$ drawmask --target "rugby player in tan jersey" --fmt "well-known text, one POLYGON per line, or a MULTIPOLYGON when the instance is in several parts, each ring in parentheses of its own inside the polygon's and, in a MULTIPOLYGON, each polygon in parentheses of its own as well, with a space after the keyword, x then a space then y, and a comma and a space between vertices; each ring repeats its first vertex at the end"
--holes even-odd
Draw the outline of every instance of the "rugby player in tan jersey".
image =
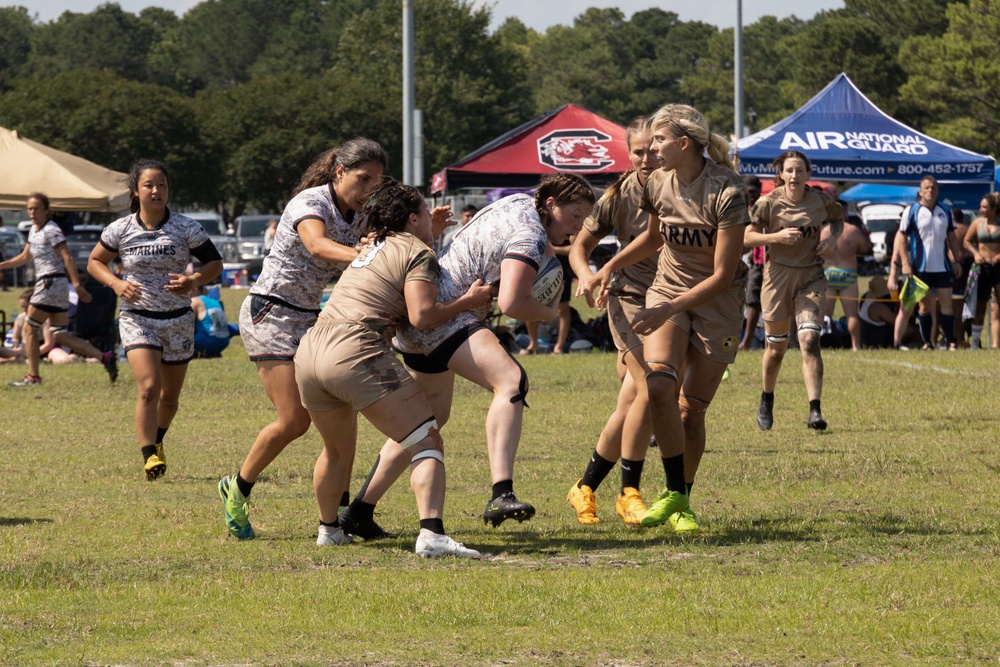
POLYGON ((749 247, 768 246, 768 262, 765 269, 761 298, 766 342, 762 363, 763 389, 757 412, 757 424, 764 431, 773 427, 773 406, 775 385, 787 347, 791 321, 796 320, 798 341, 802 352, 802 369, 809 402, 808 428, 825 430, 828 424, 822 415, 820 402, 822 390, 823 364, 820 352, 820 337, 823 327, 823 306, 827 285, 822 260, 833 252, 843 229, 843 209, 838 202, 818 189, 809 188, 806 184, 811 174, 811 164, 805 155, 797 151, 786 151, 771 163, 777 171, 774 190, 756 202, 751 212, 752 224, 746 229, 745 244, 749 247), (821 240, 821 232, 826 225, 830 226, 830 234, 821 240))
MULTIPOLYGON (((621 457, 621 490, 615 501, 616 513, 629 525, 638 525, 646 509, 639 490, 642 471, 651 433, 642 341, 630 326, 635 315, 645 304, 646 293, 655 276, 657 259, 655 254, 616 273, 606 301, 609 325, 617 350, 617 372, 622 383, 615 408, 602 431, 582 478, 570 488, 567 499, 576 511, 579 524, 593 524, 598 522, 595 492, 621 457)), ((594 306, 593 290, 599 285, 599 278, 590 270, 589 258, 601 239, 614 231, 623 249, 648 228, 649 215, 641 210, 642 191, 647 179, 660 164, 652 150, 647 117, 638 117, 628 126, 626 134, 632 168, 607 190, 577 236, 570 252, 570 262, 578 278, 577 296, 584 296, 590 306, 594 306)))
POLYGON ((324 490, 347 488, 356 447, 357 417, 359 412, 383 433, 397 442, 410 461, 410 485, 416 497, 421 524, 415 550, 422 557, 450 556, 477 557, 481 555, 446 536, 442 520, 445 491, 445 473, 442 442, 437 423, 426 397, 396 356, 390 343, 394 330, 406 320, 421 331, 439 326, 463 311, 491 303, 491 288, 477 279, 463 295, 448 303, 437 302, 440 266, 429 246, 447 223, 447 208, 433 219, 420 193, 412 187, 391 183, 377 192, 365 209, 371 230, 376 236, 342 274, 314 327, 303 337, 295 357, 295 376, 302 402, 323 439, 329 479, 315 487, 320 514, 319 544, 343 544, 351 541, 338 524, 338 498, 324 490))
POLYGON ((655 279, 647 293, 645 307, 636 313, 632 329, 643 338, 644 368, 649 398, 652 427, 659 448, 666 479, 666 488, 655 498, 639 522, 646 527, 670 521, 676 532, 697 531, 698 521, 690 506, 689 495, 706 445, 705 415, 728 365, 734 361, 740 332, 747 270, 741 260, 744 229, 749 220, 743 182, 734 169, 726 139, 711 132, 702 114, 688 105, 670 104, 657 111, 650 122, 653 151, 657 154, 661 167, 649 176, 643 189, 642 208, 650 214, 648 229, 600 270, 601 303, 612 285, 611 274, 661 250, 655 279))

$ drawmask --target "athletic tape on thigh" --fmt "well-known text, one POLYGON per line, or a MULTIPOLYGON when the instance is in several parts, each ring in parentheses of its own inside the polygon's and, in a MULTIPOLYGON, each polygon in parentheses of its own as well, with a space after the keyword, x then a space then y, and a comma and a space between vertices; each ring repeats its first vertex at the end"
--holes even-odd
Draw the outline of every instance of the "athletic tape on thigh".
POLYGON ((813 322, 804 322, 798 326, 798 331, 814 331, 818 333, 822 333, 823 327, 817 323, 813 322))
POLYGON ((407 449, 421 442, 433 433, 438 432, 438 426, 435 418, 431 417, 413 430, 399 444, 403 449, 407 449))
POLYGON ((26 324, 30 327, 34 329, 39 329, 43 326, 43 321, 39 321, 34 319, 29 316, 26 316, 26 324))
POLYGON ((653 377, 666 377, 675 382, 678 380, 678 375, 677 371, 667 364, 662 362, 653 362, 647 361, 647 367, 652 368, 655 366, 664 367, 669 370, 652 370, 646 373, 645 377, 647 381, 653 377))
POLYGON ((525 408, 531 407, 526 403, 526 398, 529 388, 527 373, 521 364, 512 356, 510 357, 518 367, 520 372, 519 389, 519 393, 510 399, 510 404, 515 404, 518 402, 522 402, 525 408))
POLYGON ((789 337, 788 333, 781 335, 765 334, 766 341, 770 344, 776 345, 780 345, 786 343, 789 337))
POLYGON ((415 454, 411 459, 411 464, 414 464, 421 460, 428 458, 432 458, 444 463, 444 457, 442 451, 435 449, 426 449, 415 454))
POLYGON ((51 325, 51 331, 54 336, 59 334, 68 332, 68 325, 51 325))

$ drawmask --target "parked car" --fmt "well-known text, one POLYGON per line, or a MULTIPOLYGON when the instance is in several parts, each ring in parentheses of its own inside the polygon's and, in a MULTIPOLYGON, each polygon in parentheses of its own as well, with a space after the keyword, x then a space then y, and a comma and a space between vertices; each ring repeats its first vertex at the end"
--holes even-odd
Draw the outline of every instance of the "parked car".
MULTIPOLYGON (((26 243, 24 237, 15 227, 0 227, 0 244, 2 248, 3 259, 11 259, 21 253, 26 243)), ((24 286, 33 281, 33 270, 30 263, 26 266, 4 271, 4 284, 8 287, 17 287, 24 286)))
POLYGON ((219 214, 212 212, 197 211, 195 212, 186 212, 181 214, 200 222, 203 227, 222 257, 225 263, 232 263, 240 261, 237 245, 234 235, 227 228, 222 218, 219 214))
POLYGON ((883 265, 887 265, 891 258, 893 242, 901 221, 901 216, 905 206, 898 204, 872 204, 861 209, 861 217, 865 228, 869 233, 873 248, 873 257, 876 263, 883 265))
POLYGON ((265 254, 264 239, 265 232, 271 220, 276 220, 280 219, 280 214, 270 214, 266 215, 246 215, 237 217, 235 224, 236 241, 239 257, 239 261, 246 264, 249 275, 254 278, 260 274, 265 254))
POLYGON ((90 224, 79 224, 74 226, 73 231, 66 235, 67 244, 81 278, 87 274, 87 267, 90 254, 100 240, 104 227, 100 225, 90 224))

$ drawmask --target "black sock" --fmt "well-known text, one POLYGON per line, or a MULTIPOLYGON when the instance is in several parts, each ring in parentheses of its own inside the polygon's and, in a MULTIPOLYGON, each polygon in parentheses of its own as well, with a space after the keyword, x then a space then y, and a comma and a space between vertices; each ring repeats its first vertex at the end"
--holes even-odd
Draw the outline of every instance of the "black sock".
POLYGON ((377 505, 367 503, 356 498, 349 506, 350 515, 352 519, 359 522, 365 520, 373 519, 375 509, 377 505))
POLYGON ((636 460, 629 460, 621 458, 621 480, 622 492, 626 488, 634 488, 638 490, 639 488, 644 463, 644 459, 636 460))
POLYGON ((321 520, 320 519, 319 524, 322 526, 339 528, 340 527, 339 522, 338 520, 334 520, 333 522, 325 522, 321 520))
POLYGON ((443 536, 445 533, 442 519, 438 518, 439 519, 420 519, 419 524, 421 529, 426 529, 432 532, 443 536))
POLYGON ((684 464, 683 453, 672 457, 661 458, 666 477, 667 487, 668 490, 684 493, 686 489, 684 478, 684 464))
POLYGON ((493 499, 497 498, 506 493, 513 493, 513 481, 508 479, 493 484, 492 487, 493 499))
POLYGON ((955 336, 954 332, 955 324, 955 316, 941 314, 939 317, 939 323, 942 330, 945 342, 949 346, 955 343, 955 336))
POLYGON ((344 491, 341 498, 339 505, 342 507, 346 507, 350 505, 350 496, 349 491, 344 491))
POLYGON ((770 392, 761 392, 761 399, 763 403, 773 404, 774 400, 774 391, 770 392))
POLYGON ((933 347, 933 342, 932 338, 934 333, 931 328, 932 322, 932 317, 929 313, 927 314, 918 313, 917 318, 918 326, 923 344, 933 347))
POLYGON ((153 445, 146 445, 141 447, 141 453, 143 457, 144 463, 153 455, 156 454, 156 448, 155 444, 153 445))
POLYGON ((609 461, 600 456, 595 449, 592 455, 584 474, 579 483, 579 486, 587 486, 596 491, 597 489, 614 467, 615 461, 609 461))
POLYGON ((164 428, 158 427, 156 435, 156 443, 161 444, 166 433, 169 427, 164 428))
POLYGON ((694 482, 690 482, 685 484, 686 488, 686 495, 690 496, 691 495, 691 491, 694 482))
POLYGON ((239 473, 236 478, 236 483, 238 488, 240 492, 244 498, 248 498, 251 492, 255 482, 250 482, 245 480, 239 473))
POLYGON ((817 400, 809 400, 809 407, 810 411, 819 411, 821 410, 820 406, 821 402, 818 398, 817 400))

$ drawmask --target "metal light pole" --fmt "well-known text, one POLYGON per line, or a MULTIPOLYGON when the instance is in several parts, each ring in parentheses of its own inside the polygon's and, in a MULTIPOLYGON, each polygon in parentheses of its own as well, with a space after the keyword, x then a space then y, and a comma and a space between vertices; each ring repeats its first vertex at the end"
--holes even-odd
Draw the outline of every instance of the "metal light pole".
POLYGON ((743 86, 743 46, 742 23, 742 0, 736 0, 736 20, 734 36, 734 129, 734 134, 737 140, 744 136, 744 109, 743 86))
POLYGON ((402 93, 403 103, 403 184, 414 185, 413 174, 414 121, 415 99, 414 68, 414 23, 413 0, 402 0, 403 12, 402 20, 403 32, 403 62, 402 66, 403 78, 403 89, 402 93))

